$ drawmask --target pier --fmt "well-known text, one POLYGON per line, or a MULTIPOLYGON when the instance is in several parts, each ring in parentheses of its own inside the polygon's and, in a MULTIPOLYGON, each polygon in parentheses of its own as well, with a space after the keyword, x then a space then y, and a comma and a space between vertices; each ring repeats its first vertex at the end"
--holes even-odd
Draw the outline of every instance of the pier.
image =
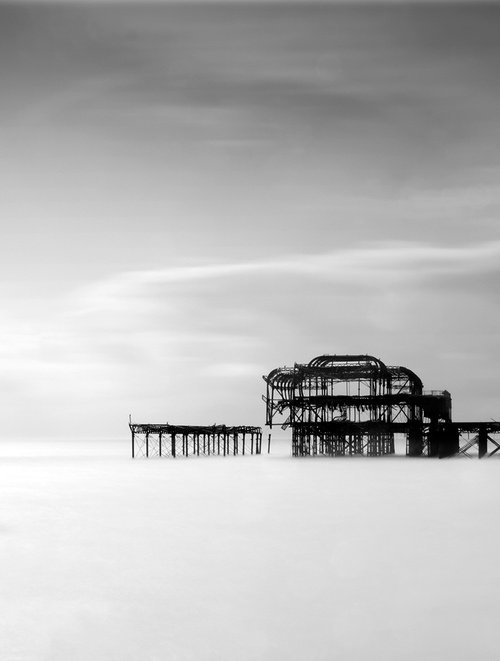
POLYGON ((292 428, 292 456, 338 456, 355 455, 378 456, 395 454, 395 435, 405 438, 407 456, 448 457, 456 455, 486 457, 494 456, 500 449, 500 423, 493 420, 489 422, 452 422, 452 395, 446 390, 424 390, 421 379, 411 370, 402 366, 387 366, 378 358, 364 355, 323 355, 315 357, 308 363, 274 369, 263 378, 267 386, 264 398, 266 406, 266 423, 271 429, 277 422, 283 429, 292 428))
POLYGON ((152 457, 205 456, 216 455, 225 456, 232 455, 261 454, 262 432, 261 427, 216 425, 206 426, 183 426, 167 424, 135 423, 130 422, 132 457, 152 457))

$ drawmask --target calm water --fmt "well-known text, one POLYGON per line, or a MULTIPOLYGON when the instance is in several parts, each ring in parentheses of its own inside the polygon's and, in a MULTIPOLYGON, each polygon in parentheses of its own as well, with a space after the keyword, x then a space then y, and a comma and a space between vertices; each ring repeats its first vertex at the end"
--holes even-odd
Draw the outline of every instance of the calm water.
POLYGON ((500 651, 496 625, 500 613, 499 580, 494 569, 500 544, 500 531, 492 510, 500 495, 500 463, 493 461, 381 459, 291 459, 286 444, 271 456, 132 461, 129 457, 129 440, 0 444, 0 560, 2 568, 0 659, 5 660, 101 660, 174 659, 198 661, 340 659, 436 659, 493 659, 500 651))

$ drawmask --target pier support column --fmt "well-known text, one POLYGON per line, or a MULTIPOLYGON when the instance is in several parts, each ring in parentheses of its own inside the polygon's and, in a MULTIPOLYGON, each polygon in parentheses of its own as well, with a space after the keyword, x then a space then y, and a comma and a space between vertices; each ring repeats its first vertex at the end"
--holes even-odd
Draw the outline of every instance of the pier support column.
POLYGON ((439 438, 439 458, 444 458, 452 456, 458 453, 459 449, 459 429, 450 423, 448 423, 441 431, 439 438))
POLYGON ((478 439, 477 443, 478 447, 478 458, 484 457, 487 453, 487 448, 488 436, 487 429, 485 425, 480 425, 478 435, 478 439))
POLYGON ((438 427, 436 419, 431 419, 428 434, 428 441, 427 445, 428 449, 428 457, 435 457, 439 455, 439 448, 438 427))

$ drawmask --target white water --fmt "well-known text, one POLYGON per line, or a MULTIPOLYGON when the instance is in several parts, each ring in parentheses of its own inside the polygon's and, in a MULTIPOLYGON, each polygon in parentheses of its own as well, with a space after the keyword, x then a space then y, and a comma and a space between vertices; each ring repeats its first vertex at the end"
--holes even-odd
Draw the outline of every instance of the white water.
POLYGON ((272 456, 247 457, 130 460, 128 440, 120 442, 0 443, 0 551, 1 581, 0 658, 4 661, 34 660, 75 661, 204 661, 435 660, 474 661, 498 658, 500 646, 497 624, 500 613, 500 573, 497 568, 500 534, 496 506, 500 499, 500 460, 442 460, 394 458, 291 459, 286 446, 275 447, 272 456))

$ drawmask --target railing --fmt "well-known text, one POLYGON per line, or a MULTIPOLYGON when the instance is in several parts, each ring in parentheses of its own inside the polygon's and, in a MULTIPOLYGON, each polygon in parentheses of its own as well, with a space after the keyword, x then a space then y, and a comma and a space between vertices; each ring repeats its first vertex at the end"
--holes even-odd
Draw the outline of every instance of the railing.
POLYGON ((448 391, 444 390, 424 390, 422 394, 425 396, 444 397, 450 397, 450 393, 448 391))

